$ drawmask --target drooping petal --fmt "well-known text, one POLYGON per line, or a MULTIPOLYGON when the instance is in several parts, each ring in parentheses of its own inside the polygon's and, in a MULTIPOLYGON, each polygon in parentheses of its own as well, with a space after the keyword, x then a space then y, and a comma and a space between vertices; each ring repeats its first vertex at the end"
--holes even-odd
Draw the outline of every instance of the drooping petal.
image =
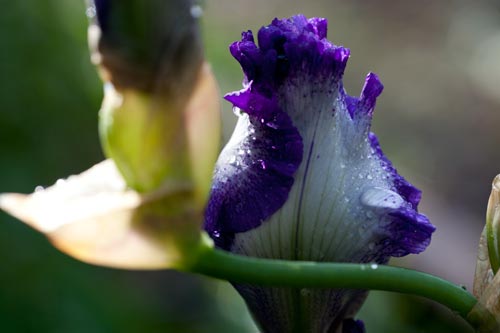
MULTIPOLYGON (((250 31, 242 33, 242 41, 233 43, 230 48, 232 54, 240 63, 245 74, 243 91, 225 96, 240 110, 240 120, 233 136, 217 163, 217 171, 206 215, 206 228, 220 247, 233 252, 250 256, 297 260, 386 263, 393 256, 400 256, 423 251, 429 243, 434 227, 417 209, 421 192, 400 176, 382 151, 375 135, 369 131, 377 97, 382 93, 383 86, 376 74, 369 73, 359 97, 348 96, 343 87, 342 78, 350 50, 332 44, 326 38, 326 19, 308 19, 300 15, 288 19, 276 20, 258 32, 258 47, 250 31), (301 139, 301 158, 296 160, 299 164, 285 187, 280 183, 269 181, 263 168, 251 168, 256 164, 240 163, 238 168, 230 167, 240 149, 266 151, 265 147, 255 147, 244 139, 253 128, 252 115, 260 115, 262 111, 278 110, 286 113, 301 139), (232 198, 229 193, 236 188, 237 197, 232 198), (222 201, 220 193, 226 193, 222 201)), ((299 329, 310 332, 334 331, 339 328, 343 319, 352 317, 360 306, 366 294, 347 290, 313 290, 303 293, 299 290, 238 285, 237 289, 244 298, 265 332, 286 332, 299 329)), ((252 132, 260 142, 271 140, 268 131, 252 132)), ((290 156, 284 149, 282 156, 290 156)))
POLYGON ((63 252, 88 263, 119 268, 138 269, 159 269, 179 267, 189 252, 184 249, 197 244, 199 235, 198 229, 201 217, 201 209, 195 207, 192 191, 179 185, 168 192, 154 193, 144 196, 126 188, 126 184, 111 160, 105 160, 79 175, 60 180, 52 187, 37 190, 31 195, 13 194, 1 194, 0 199, 0 207, 27 224, 48 236, 52 243, 63 252))

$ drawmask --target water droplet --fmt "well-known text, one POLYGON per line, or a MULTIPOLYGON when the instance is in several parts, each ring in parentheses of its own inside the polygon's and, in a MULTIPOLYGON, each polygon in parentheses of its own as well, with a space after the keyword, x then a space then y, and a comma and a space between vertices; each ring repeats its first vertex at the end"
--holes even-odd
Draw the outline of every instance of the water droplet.
POLYGON ((65 184, 67 182, 63 179, 58 179, 55 184, 56 186, 60 186, 65 184))
POLYGON ((366 178, 369 180, 372 180, 373 178, 369 173, 366 178))
POLYGON ((45 189, 44 187, 39 185, 40 186, 36 186, 34 190, 35 193, 39 193, 44 191, 45 189))
POLYGON ((96 11, 95 4, 94 6, 93 4, 89 6, 86 10, 86 16, 91 19, 95 17, 96 15, 96 11))
POLYGON ((229 161, 229 164, 234 166, 235 164, 236 166, 236 156, 232 156, 229 161))
POLYGON ((214 231, 212 234, 212 236, 216 238, 220 238, 220 232, 218 231, 214 231))
POLYGON ((342 163, 341 162, 340 166, 342 169, 346 168, 346 165, 342 163))
POLYGON ((374 263, 370 265, 371 269, 375 270, 376 269, 378 268, 378 264, 374 263))
POLYGON ((242 149, 239 149, 238 151, 238 155, 244 155, 245 153, 246 152, 242 149))
POLYGON ((359 175, 358 173, 358 178, 361 179, 363 179, 363 175, 360 173, 359 175))
POLYGON ((198 5, 193 5, 190 9, 190 13, 192 17, 196 18, 200 18, 203 14, 203 9, 198 5))
POLYGON ((377 209, 392 209, 400 207, 404 203, 404 199, 397 193, 387 189, 379 187, 373 187, 369 188, 362 194, 361 199, 362 204, 377 209))
POLYGON ((257 162, 259 163, 261 168, 264 170, 266 169, 266 164, 264 160, 260 160, 260 158, 257 162))

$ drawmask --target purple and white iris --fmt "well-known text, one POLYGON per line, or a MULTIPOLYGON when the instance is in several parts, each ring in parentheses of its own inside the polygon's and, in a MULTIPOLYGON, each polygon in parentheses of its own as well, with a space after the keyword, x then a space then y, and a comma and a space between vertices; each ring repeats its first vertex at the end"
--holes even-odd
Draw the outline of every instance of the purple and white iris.
MULTIPOLYGON (((382 152, 376 137, 369 129, 376 99, 384 88, 375 74, 369 73, 359 97, 348 96, 343 87, 342 78, 349 55, 349 49, 334 45, 326 39, 327 21, 321 18, 307 19, 299 14, 288 19, 276 20, 258 31, 258 47, 251 31, 243 32, 241 40, 230 45, 231 54, 239 61, 245 74, 242 90, 226 95, 239 119, 232 137, 223 150, 216 165, 211 195, 206 212, 205 228, 219 248, 243 255, 277 259, 386 264, 389 259, 423 251, 429 244, 434 227, 425 216, 416 211, 422 193, 401 177, 382 152)), ((365 291, 276 288, 236 285, 264 332, 364 332, 362 322, 351 320, 367 295, 365 291)))

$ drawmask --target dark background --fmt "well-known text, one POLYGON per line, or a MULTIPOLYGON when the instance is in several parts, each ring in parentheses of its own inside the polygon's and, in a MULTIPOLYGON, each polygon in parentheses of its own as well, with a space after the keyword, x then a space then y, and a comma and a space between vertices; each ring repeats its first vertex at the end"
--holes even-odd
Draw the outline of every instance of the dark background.
MULTIPOLYGON (((491 180, 500 170, 500 10, 499 1, 338 1, 232 0, 206 0, 203 24, 207 53, 221 86, 221 93, 239 89, 242 75, 238 65, 230 56, 227 47, 245 29, 256 30, 276 16, 283 17, 298 13, 329 18, 329 39, 352 49, 344 85, 351 95, 358 95, 368 70, 378 73, 386 87, 378 103, 373 126, 384 150, 402 174, 425 192, 421 208, 438 228, 431 245, 424 254, 392 262, 398 265, 410 266, 439 275, 470 288, 472 284, 475 250, 482 226, 491 180)), ((0 331, 8 332, 256 332, 242 302, 228 284, 176 272, 131 272, 95 267, 78 262, 54 250, 43 236, 0 211, 0 331)), ((102 96, 101 84, 89 59, 86 43, 86 19, 83 1, 75 0, 0 0, 0 188, 0 192, 30 192, 38 185, 49 185, 59 178, 82 171, 103 159, 97 136, 97 114, 102 96)), ((418 298, 378 292, 371 295, 359 316, 367 322, 368 332, 468 332, 461 320, 442 307, 418 298)), ((234 122, 229 103, 223 103, 225 138, 229 136, 234 122)))

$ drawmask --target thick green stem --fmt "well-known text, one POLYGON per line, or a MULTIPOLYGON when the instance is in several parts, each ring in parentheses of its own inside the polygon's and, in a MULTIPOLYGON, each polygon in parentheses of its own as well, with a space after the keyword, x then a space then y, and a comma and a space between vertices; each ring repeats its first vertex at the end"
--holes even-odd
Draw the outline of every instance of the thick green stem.
POLYGON ((421 296, 433 300, 446 306, 466 319, 468 314, 477 302, 476 298, 461 287, 443 279, 429 274, 409 269, 390 266, 372 264, 326 263, 261 259, 236 255, 212 248, 207 248, 200 253, 199 260, 191 267, 189 271, 233 282, 271 286, 306 288, 341 288, 389 291, 421 296))

